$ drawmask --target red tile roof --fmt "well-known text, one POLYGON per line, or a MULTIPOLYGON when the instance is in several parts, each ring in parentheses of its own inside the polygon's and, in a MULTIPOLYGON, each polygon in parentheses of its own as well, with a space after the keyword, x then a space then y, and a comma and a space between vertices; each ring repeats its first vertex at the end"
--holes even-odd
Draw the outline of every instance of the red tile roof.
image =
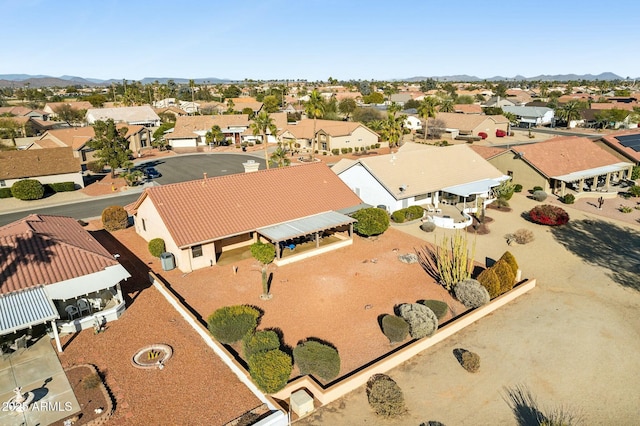
POLYGON ((503 148, 477 145, 470 145, 470 148, 486 160, 487 160, 505 151, 507 149, 503 148))
POLYGON ((148 197, 155 207, 177 245, 182 247, 256 230, 258 228, 320 213, 357 206, 363 202, 323 162, 241 174, 237 174, 148 188, 144 192, 134 206, 134 211, 148 197))
POLYGON ((6 293, 43 284, 51 284, 101 271, 107 267, 119 264, 111 254, 86 231, 73 218, 32 214, 21 220, 0 227, 0 293, 6 293))
POLYGON ((640 164, 640 152, 636 151, 631 148, 623 146, 620 142, 616 137, 621 136, 636 135, 640 133, 640 129, 633 129, 612 133, 602 137, 603 142, 610 146, 622 154, 631 161, 635 162, 636 164, 640 164))

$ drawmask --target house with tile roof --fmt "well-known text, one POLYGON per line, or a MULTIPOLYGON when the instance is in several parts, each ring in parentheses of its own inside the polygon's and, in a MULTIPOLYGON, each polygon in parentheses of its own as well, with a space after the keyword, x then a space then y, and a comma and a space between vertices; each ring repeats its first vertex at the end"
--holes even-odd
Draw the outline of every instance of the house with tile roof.
POLYGON ((211 178, 147 188, 129 209, 135 220, 135 231, 144 239, 162 238, 165 242, 166 250, 173 254, 177 268, 185 272, 212 266, 236 251, 248 251, 250 245, 259 240, 275 245, 277 256, 275 264, 282 265, 350 245, 352 241, 352 224, 354 220, 346 215, 361 207, 362 201, 324 164, 321 162, 211 178), (307 249, 299 253, 291 249, 305 244, 307 249), (282 247, 291 248, 285 252, 282 247))
POLYGON ((104 121, 111 119, 116 123, 125 123, 131 125, 141 125, 147 127, 160 126, 161 120, 151 106, 147 105, 141 106, 122 107, 102 108, 94 108, 88 109, 85 117, 88 124, 93 124, 97 121, 104 121))
POLYGON ((43 111, 46 112, 54 120, 57 116, 57 109, 63 106, 67 105, 74 110, 79 111, 83 110, 86 111, 93 108, 93 106, 90 102, 86 101, 78 101, 74 102, 49 102, 44 105, 43 111))
POLYGON ((442 147, 407 142, 395 153, 357 159, 342 159, 331 168, 348 187, 352 189, 365 203, 377 206, 384 206, 390 213, 414 205, 437 209, 443 204, 459 206, 458 216, 462 213, 471 213, 479 209, 481 200, 486 204, 492 201, 491 188, 498 186, 500 182, 509 178, 465 144, 442 147))
POLYGON ((435 120, 443 122, 445 131, 451 134, 452 140, 459 135, 470 136, 478 136, 482 131, 488 135, 495 135, 497 130, 501 130, 508 133, 510 124, 508 119, 501 115, 466 114, 437 112, 435 120))
POLYGON ((14 333, 46 323, 50 325, 60 352, 62 351, 57 332, 74 332, 118 319, 126 309, 120 283, 130 277, 129 272, 88 232, 74 218, 33 214, 0 228, 0 336, 14 333))
POLYGON ((630 177, 633 164, 619 158, 608 152, 586 137, 569 136, 571 137, 557 137, 531 144, 519 145, 491 157, 487 160, 502 172, 512 177, 513 182, 521 185, 526 189, 531 189, 536 186, 542 187, 544 191, 562 196, 570 192, 578 197, 599 197, 608 192, 616 197, 615 184, 630 177))
MULTIPOLYGON (((316 149, 320 152, 330 152, 335 149, 349 148, 358 149, 370 148, 379 142, 379 135, 361 123, 357 122, 326 120, 317 119, 315 126, 317 137, 317 144, 316 149)), ((303 119, 295 123, 287 123, 286 127, 279 134, 279 138, 285 145, 298 147, 305 150, 310 150, 312 146, 314 125, 314 119, 303 119)))
POLYGON ((554 123, 555 116, 555 112, 553 109, 546 107, 522 106, 506 106, 502 108, 504 112, 510 113, 515 115, 518 121, 520 127, 529 128, 539 126, 547 126, 554 123))
POLYGON ((594 143, 621 160, 621 161, 634 163, 636 165, 640 165, 640 130, 636 129, 631 130, 626 130, 608 134, 597 140, 594 143), (635 142, 631 144, 629 141, 635 142))
POLYGON ((70 147, 57 147, 45 150, 26 150, 0 151, 0 187, 10 187, 16 182, 25 179, 35 179, 44 184, 67 182, 74 182, 76 188, 84 188, 82 171, 79 159, 75 157, 70 147))

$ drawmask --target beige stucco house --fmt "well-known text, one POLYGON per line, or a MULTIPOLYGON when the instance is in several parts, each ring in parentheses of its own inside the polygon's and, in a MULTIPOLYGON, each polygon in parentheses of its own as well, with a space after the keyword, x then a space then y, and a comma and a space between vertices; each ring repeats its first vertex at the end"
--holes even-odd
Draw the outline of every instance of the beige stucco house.
MULTIPOLYGON (((369 149, 379 142, 379 135, 361 123, 329 120, 316 120, 315 126, 317 137, 317 144, 316 149, 320 152, 330 152, 335 149, 341 150, 342 148, 363 149, 368 147, 369 149)), ((286 145, 297 146, 302 149, 311 149, 314 135, 314 119, 303 119, 296 123, 288 123, 284 130, 279 134, 280 140, 286 145)))

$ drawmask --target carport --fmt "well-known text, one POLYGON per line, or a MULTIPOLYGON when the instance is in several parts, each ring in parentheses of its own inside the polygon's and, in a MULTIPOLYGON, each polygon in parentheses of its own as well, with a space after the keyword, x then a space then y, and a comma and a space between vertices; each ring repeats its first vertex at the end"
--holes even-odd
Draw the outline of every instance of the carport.
POLYGON ((581 193, 585 188, 585 179, 593 179, 592 185, 586 190, 593 191, 597 191, 599 177, 605 176, 603 188, 607 192, 613 179, 615 181, 624 178, 626 172, 627 177, 631 177, 631 171, 633 164, 625 162, 620 162, 615 164, 578 171, 559 176, 553 176, 553 188, 554 192, 558 190, 558 182, 560 185, 560 195, 563 196, 566 194, 566 188, 567 184, 577 184, 576 192, 581 193))

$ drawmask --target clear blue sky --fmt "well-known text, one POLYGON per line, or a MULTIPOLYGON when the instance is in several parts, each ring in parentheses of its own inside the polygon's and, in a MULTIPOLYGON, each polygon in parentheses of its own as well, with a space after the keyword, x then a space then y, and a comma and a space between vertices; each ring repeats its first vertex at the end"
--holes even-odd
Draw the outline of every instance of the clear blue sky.
POLYGON ((613 72, 623 77, 640 77, 638 18, 640 14, 640 1, 592 2, 581 0, 559 0, 551 2, 523 2, 515 0, 425 0, 403 1, 375 0, 170 0, 52 0, 0 0, 2 16, 3 54, 0 63, 0 74, 74 75, 88 78, 137 80, 145 77, 257 79, 290 79, 325 80, 330 77, 341 79, 395 79, 412 77, 466 74, 481 77, 552 74, 613 72))

